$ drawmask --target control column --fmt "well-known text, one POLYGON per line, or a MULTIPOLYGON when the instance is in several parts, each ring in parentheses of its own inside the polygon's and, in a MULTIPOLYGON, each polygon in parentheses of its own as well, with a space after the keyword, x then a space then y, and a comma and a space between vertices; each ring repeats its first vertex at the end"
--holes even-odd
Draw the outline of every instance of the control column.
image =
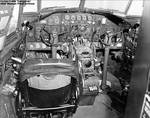
POLYGON ((52 47, 52 58, 56 59, 54 58, 56 58, 57 47, 54 45, 57 44, 58 40, 58 36, 56 31, 55 31, 52 33, 53 37, 53 42, 54 40, 52 47))

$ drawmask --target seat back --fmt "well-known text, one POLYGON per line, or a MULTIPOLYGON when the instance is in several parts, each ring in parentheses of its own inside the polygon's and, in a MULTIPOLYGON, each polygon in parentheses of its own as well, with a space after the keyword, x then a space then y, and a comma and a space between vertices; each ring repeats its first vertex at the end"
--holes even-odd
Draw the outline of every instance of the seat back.
POLYGON ((31 60, 26 60, 22 66, 20 73, 21 83, 27 85, 22 89, 26 88, 25 93, 28 95, 25 95, 32 106, 41 107, 54 107, 68 103, 71 99, 72 95, 76 88, 76 86, 79 86, 79 77, 78 68, 77 68, 75 63, 68 60, 47 59, 46 59, 29 59, 31 60), (72 81, 75 80, 74 82, 72 81))
POLYGON ((66 59, 66 60, 50 59, 30 59, 26 60, 22 66, 20 73, 20 77, 21 81, 23 81, 32 77, 38 76, 41 75, 49 77, 53 75, 60 75, 73 76, 77 78, 78 74, 79 74, 77 65, 76 63, 66 59))

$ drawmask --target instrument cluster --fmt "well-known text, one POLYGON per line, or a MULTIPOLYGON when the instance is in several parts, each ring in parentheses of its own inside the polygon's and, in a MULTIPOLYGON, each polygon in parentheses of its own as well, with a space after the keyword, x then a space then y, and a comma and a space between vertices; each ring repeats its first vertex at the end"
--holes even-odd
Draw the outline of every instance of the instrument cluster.
POLYGON ((90 24, 95 24, 93 17, 91 14, 76 13, 73 14, 69 13, 71 14, 67 13, 69 14, 64 14, 62 18, 62 24, 66 25, 78 23, 82 23, 85 24, 83 23, 90 24))
MULTIPOLYGON (((91 41, 97 42, 98 40, 98 39, 97 35, 96 35, 92 37, 93 33, 96 32, 96 34, 102 35, 108 31, 115 32, 113 33, 120 31, 120 27, 115 24, 102 15, 98 15, 87 13, 82 13, 79 12, 75 13, 57 13, 53 14, 46 18, 40 21, 35 23, 33 27, 34 27, 32 31, 29 32, 28 39, 26 39, 30 42, 41 42, 41 36, 40 38, 41 31, 44 27, 44 30, 50 34, 52 34, 55 32, 58 36, 58 42, 70 42, 75 36, 79 35, 88 40, 89 41, 93 40, 91 41), (69 36, 71 37, 68 37, 69 36), (92 38, 94 39, 91 39, 92 38)), ((44 35, 47 39, 48 36, 44 34, 44 35)), ((31 45, 32 49, 34 48, 31 45)), ((41 46, 41 50, 43 46, 41 46)), ((48 48, 43 48, 46 49, 48 48)))

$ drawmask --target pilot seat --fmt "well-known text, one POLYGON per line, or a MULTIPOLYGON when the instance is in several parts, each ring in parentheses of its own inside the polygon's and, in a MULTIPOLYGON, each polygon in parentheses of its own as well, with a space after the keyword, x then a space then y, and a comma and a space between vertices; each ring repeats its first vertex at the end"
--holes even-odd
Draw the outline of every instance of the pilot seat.
POLYGON ((52 118, 56 116, 57 114, 57 118, 59 116, 63 118, 70 116, 75 112, 78 105, 79 99, 79 97, 81 93, 82 83, 80 75, 78 71, 77 65, 76 63, 66 59, 65 60, 51 59, 39 59, 35 58, 37 59, 28 59, 22 64, 19 76, 20 80, 17 85, 18 87, 18 94, 16 98, 17 115, 21 118, 31 118, 34 116, 38 117, 42 116, 46 118, 52 118))

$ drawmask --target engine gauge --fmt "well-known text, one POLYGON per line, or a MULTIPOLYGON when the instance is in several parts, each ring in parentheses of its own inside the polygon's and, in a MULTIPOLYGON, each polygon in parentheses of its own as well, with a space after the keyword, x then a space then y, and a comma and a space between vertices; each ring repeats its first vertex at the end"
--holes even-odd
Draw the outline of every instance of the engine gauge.
POLYGON ((57 16, 53 18, 55 19, 54 20, 55 24, 59 24, 59 17, 57 16))
POLYGON ((77 15, 77 19, 79 22, 82 18, 81 17, 81 15, 77 15))
POLYGON ((71 21, 72 19, 73 21, 77 19, 76 18, 75 15, 72 15, 71 17, 71 21))
POLYGON ((70 16, 69 15, 65 15, 65 20, 69 20, 70 18, 70 16))
POLYGON ((80 31, 84 32, 85 30, 86 32, 86 26, 85 25, 81 25, 80 27, 80 31))
POLYGON ((33 35, 33 32, 29 32, 28 36, 29 34, 29 37, 33 37, 34 33, 33 35))
POLYGON ((82 18, 85 22, 87 19, 86 15, 83 15, 82 18))
POLYGON ((89 21, 92 21, 92 16, 89 15, 88 18, 89 21))

